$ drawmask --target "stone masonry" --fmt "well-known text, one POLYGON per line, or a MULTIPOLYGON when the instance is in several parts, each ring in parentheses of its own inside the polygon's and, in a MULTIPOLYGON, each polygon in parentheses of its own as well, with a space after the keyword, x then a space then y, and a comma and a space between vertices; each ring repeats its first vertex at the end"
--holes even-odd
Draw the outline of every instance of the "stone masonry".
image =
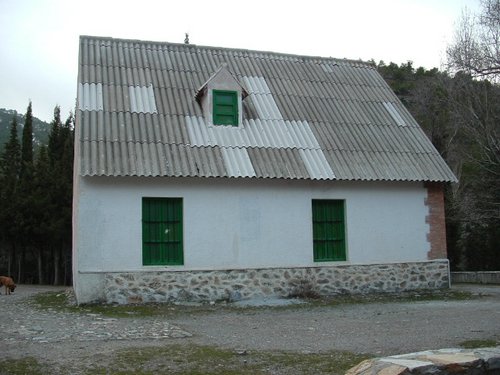
POLYGON ((449 266, 446 260, 437 261, 390 264, 358 265, 346 265, 304 268, 279 268, 236 270, 190 271, 163 271, 106 273, 104 291, 106 302, 119 304, 182 301, 234 301, 262 297, 286 297, 314 295, 331 295, 352 293, 395 292, 423 289, 449 288, 449 266))

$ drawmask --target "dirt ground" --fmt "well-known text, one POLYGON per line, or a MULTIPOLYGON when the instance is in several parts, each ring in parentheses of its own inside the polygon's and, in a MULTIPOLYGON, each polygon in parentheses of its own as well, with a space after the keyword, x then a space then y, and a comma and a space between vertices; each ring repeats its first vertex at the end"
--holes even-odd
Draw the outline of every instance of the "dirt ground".
POLYGON ((432 349, 455 347, 466 340, 491 340, 500 341, 500 286, 485 286, 461 285, 453 288, 473 292, 474 298, 464 300, 412 302, 357 303, 332 306, 269 307, 220 309, 199 313, 194 306, 184 314, 169 317, 168 321, 163 317, 106 319, 94 314, 82 314, 48 310, 40 311, 27 301, 33 294, 50 291, 65 292, 65 288, 20 285, 13 295, 0 295, 0 343, 2 347, 2 359, 32 357, 42 361, 58 361, 62 363, 92 361, 93 355, 104 355, 123 348, 192 344, 206 345, 234 350, 287 351, 302 353, 319 353, 332 350, 349 351, 355 353, 368 353, 376 356, 397 354, 432 349))

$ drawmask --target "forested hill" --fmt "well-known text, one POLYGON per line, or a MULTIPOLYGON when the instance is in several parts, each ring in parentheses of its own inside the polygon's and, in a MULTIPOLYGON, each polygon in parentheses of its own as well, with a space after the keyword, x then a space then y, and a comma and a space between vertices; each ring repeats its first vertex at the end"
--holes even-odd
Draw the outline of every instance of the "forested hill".
MULTIPOLYGON (((0 151, 1 153, 7 140, 8 142, 11 124, 14 116, 16 116, 17 121, 18 125, 18 135, 20 139, 22 135, 22 131, 24 124, 24 118, 23 114, 16 112, 18 111, 8 109, 0 108, 0 151)), ((36 147, 42 144, 47 144, 48 140, 48 136, 50 129, 50 124, 35 117, 33 117, 33 126, 34 146, 36 147)))

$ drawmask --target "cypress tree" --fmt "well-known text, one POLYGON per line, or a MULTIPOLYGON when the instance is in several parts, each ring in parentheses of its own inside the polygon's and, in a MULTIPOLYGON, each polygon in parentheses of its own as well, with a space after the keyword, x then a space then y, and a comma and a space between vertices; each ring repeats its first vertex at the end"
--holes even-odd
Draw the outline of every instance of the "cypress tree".
POLYGON ((60 107, 56 106, 54 109, 54 118, 51 123, 51 129, 49 134, 48 147, 48 155, 50 163, 53 168, 61 156, 62 150, 62 144, 63 140, 61 139, 63 135, 61 134, 62 126, 60 115, 60 107))
POLYGON ((51 198, 51 190, 54 182, 51 179, 49 163, 46 146, 41 146, 37 158, 35 167, 33 183, 31 215, 35 224, 33 228, 33 253, 35 256, 37 265, 38 283, 41 284, 44 282, 44 276, 43 261, 45 252, 50 245, 54 236, 54 231, 53 222, 57 217, 57 213, 53 207, 54 205, 51 198))
MULTIPOLYGON (((64 219, 63 230, 62 251, 64 270, 63 281, 70 284, 71 271, 72 249, 72 211, 73 189, 73 168, 74 146, 74 116, 70 113, 60 132, 63 140, 62 144, 63 146, 61 160, 61 170, 62 172, 61 181, 64 188, 63 197, 61 204, 63 205, 61 214, 64 219)), ((59 279, 55 278, 54 283, 57 284, 59 279)))
POLYGON ((25 121, 23 129, 22 137, 21 160, 21 179, 26 181, 32 178, 33 170, 33 127, 32 108, 32 104, 30 100, 25 117, 25 121))
POLYGON ((7 192, 10 194, 14 193, 17 186, 20 171, 21 147, 18 139, 17 130, 17 121, 15 116, 14 116, 11 124, 9 140, 5 145, 4 151, 1 156, 0 161, 0 170, 2 177, 2 190, 7 192))
POLYGON ((53 262, 53 283, 58 284, 68 282, 67 277, 70 273, 72 230, 72 193, 73 161, 73 117, 71 113, 66 121, 63 125, 60 116, 60 109, 57 105, 54 110, 54 118, 52 122, 47 151, 48 159, 48 175, 51 182, 47 189, 50 199, 50 209, 53 213, 50 215, 51 225, 47 233, 51 233, 50 238, 50 249, 53 262), (65 270, 63 275, 60 270, 65 270))
POLYGON ((32 104, 30 100, 24 120, 25 122, 23 129, 21 145, 21 159, 19 183, 18 205, 18 209, 19 220, 17 229, 19 234, 16 240, 16 256, 18 265, 17 274, 17 280, 19 284, 25 281, 22 274, 24 260, 27 250, 31 249, 34 244, 33 239, 33 234, 34 228, 37 224, 32 214, 32 210, 34 201, 33 194, 34 187, 33 182, 34 165, 33 156, 33 129, 32 104))
POLYGON ((19 178, 21 159, 21 147, 18 139, 17 130, 17 121, 14 115, 11 125, 9 141, 5 144, 4 151, 0 157, 0 241, 6 245, 7 251, 5 255, 7 259, 7 271, 8 275, 12 275, 12 259, 15 248, 15 240, 17 236, 17 231, 19 219, 18 212, 18 200, 17 193, 19 182, 19 178))

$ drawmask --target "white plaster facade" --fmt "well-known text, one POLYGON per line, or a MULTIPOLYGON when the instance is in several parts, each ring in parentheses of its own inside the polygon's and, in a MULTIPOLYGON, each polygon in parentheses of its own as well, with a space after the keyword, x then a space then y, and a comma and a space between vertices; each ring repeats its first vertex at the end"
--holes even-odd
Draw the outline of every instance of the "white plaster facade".
POLYGON ((354 264, 397 263, 426 261, 430 245, 427 239, 429 227, 425 220, 429 210, 425 204, 426 190, 422 183, 351 182, 236 179, 144 178, 131 177, 79 177, 74 209, 74 284, 78 302, 88 302, 102 298, 105 274, 116 272, 218 270, 287 267, 307 267, 354 264), (142 266, 142 235, 141 210, 143 197, 183 197, 184 266, 142 266), (347 262, 313 262, 312 214, 311 199, 345 199, 347 262))

